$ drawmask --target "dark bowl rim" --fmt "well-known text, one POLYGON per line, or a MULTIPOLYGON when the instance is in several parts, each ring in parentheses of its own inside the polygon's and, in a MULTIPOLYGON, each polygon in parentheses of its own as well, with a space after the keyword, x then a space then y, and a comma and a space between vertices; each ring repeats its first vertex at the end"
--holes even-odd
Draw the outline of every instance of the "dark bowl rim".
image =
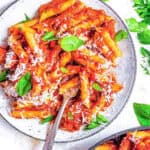
MULTIPOLYGON (((128 34, 128 38, 130 43, 131 43, 131 46, 133 50, 133 55, 135 60, 134 62, 134 66, 135 68, 133 74, 133 79, 129 88, 130 88, 128 96, 126 98, 124 103, 120 109, 120 111, 116 114, 112 120, 103 127, 97 131, 96 131, 91 134, 81 138, 78 138, 74 140, 70 139, 72 140, 62 141, 55 141, 55 143, 67 143, 80 141, 91 137, 97 134, 104 129, 110 125, 119 115, 123 110, 130 97, 133 90, 134 85, 135 83, 137 71, 137 59, 135 51, 134 43, 132 39, 132 37, 126 25, 123 20, 114 9, 112 9, 109 5, 102 1, 99 1, 99 3, 101 3, 111 11, 113 12, 123 25, 128 34)), ((38 138, 28 134, 22 131, 9 122, 1 113, 0 115, 11 127, 12 127, 16 130, 24 135, 28 136, 28 137, 36 139, 41 141, 45 141, 45 139, 38 138)), ((5 10, 4 10, 0 13, 0 17, 12 7, 12 6, 18 4, 16 3, 20 1, 21 0, 15 0, 6 7, 5 10)))
POLYGON ((140 127, 135 127, 123 130, 113 134, 109 136, 98 142, 93 146, 88 149, 89 150, 94 150, 94 148, 95 148, 99 145, 104 143, 110 140, 112 140, 126 134, 127 133, 133 131, 131 132, 138 131, 144 131, 142 130, 146 131, 144 130, 150 130, 150 126, 145 126, 147 127, 138 126, 140 127))

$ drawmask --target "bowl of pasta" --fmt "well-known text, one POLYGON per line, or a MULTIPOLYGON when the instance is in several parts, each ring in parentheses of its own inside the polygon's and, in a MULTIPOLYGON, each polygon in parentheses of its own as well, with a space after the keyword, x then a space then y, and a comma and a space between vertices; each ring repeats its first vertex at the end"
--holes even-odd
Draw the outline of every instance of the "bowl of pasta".
POLYGON ((127 150, 131 149, 142 150, 149 150, 150 148, 150 127, 136 127, 138 128, 127 129, 129 130, 122 131, 111 136, 96 144, 96 145, 89 149, 90 150, 102 150, 106 149, 113 150, 120 150, 124 149, 127 150))
POLYGON ((35 138, 43 140, 45 139, 48 123, 53 124, 63 100, 63 94, 67 92, 71 89, 78 89, 77 94, 68 102, 60 124, 60 129, 57 134, 56 138, 56 142, 66 142, 79 140, 90 136, 102 130, 115 119, 122 109, 129 98, 133 87, 136 73, 136 58, 132 40, 127 28, 119 16, 107 5, 97 0, 51 0, 44 0, 32 1, 19 0, 5 11, 1 16, 0 27, 0 93, 0 113, 10 124, 20 131, 35 138), (120 42, 122 36, 128 37, 120 42))

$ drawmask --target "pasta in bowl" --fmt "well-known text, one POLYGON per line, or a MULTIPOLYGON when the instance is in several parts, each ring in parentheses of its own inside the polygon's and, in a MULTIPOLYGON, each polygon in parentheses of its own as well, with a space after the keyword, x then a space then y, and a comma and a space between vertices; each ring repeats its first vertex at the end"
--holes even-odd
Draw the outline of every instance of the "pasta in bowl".
POLYGON ((139 127, 137 128, 129 129, 116 134, 109 137, 98 144, 90 149, 91 150, 106 150, 104 149, 111 150, 121 150, 126 149, 126 150, 130 149, 141 150, 146 150, 150 149, 150 132, 149 127, 139 127))
POLYGON ((114 38, 116 33, 115 28, 115 24, 116 20, 101 9, 95 9, 85 5, 83 2, 74 0, 62 1, 54 0, 40 6, 38 10, 37 16, 31 19, 26 15, 26 20, 20 22, 9 27, 8 44, 5 48, 0 48, 3 57, 1 57, 1 74, 2 78, 1 85, 5 93, 9 98, 10 114, 13 118, 22 119, 31 119, 36 118, 40 119, 42 123, 49 122, 49 121, 53 122, 61 105, 63 99, 62 95, 70 89, 78 88, 78 92, 76 96, 70 100, 65 110, 61 123, 60 128, 64 130, 74 132, 82 129, 90 130, 112 120, 103 115, 107 108, 112 106, 112 102, 115 101, 114 95, 124 89, 124 85, 117 80, 116 69, 118 67, 117 60, 119 57, 123 57, 124 53, 119 48, 114 38))

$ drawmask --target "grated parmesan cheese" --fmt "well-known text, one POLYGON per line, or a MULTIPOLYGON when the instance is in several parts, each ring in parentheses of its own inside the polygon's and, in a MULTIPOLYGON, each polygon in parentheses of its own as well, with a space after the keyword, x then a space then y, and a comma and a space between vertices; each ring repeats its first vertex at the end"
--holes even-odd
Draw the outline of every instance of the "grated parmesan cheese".
POLYGON ((11 68, 12 64, 15 64, 13 63, 17 62, 17 60, 13 60, 13 58, 15 55, 15 53, 14 52, 9 50, 6 54, 5 63, 4 68, 9 69, 11 68))
POLYGON ((19 79, 21 75, 25 72, 26 68, 26 64, 22 63, 21 63, 19 64, 18 64, 14 74, 9 76, 8 77, 10 81, 15 81, 19 79))

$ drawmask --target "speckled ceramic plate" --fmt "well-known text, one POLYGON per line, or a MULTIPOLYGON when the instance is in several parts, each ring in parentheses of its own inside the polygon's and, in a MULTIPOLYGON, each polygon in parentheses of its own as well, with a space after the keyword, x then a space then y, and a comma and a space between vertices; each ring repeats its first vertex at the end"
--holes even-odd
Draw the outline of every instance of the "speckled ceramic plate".
MULTIPOLYGON (((124 85, 124 89, 119 93, 115 96, 115 100, 112 106, 105 111, 105 116, 109 119, 109 123, 105 125, 99 127, 90 131, 84 131, 82 130, 72 133, 60 130, 58 132, 55 141, 58 142, 64 142, 75 141, 83 139, 93 135, 99 132, 110 124, 117 116, 120 113, 128 99, 131 93, 135 78, 136 70, 136 60, 134 47, 131 38, 130 34, 129 33, 129 38, 119 43, 119 47, 122 49, 124 56, 118 60, 118 66, 116 71, 118 76, 119 82, 123 84, 124 85)), ((28 14, 31 17, 35 15, 35 13, 40 5, 44 3, 50 1, 48 0, 19 0, 5 11, 1 16, 0 19, 0 45, 1 45, 5 44, 7 36, 7 31, 8 27, 17 22, 18 22, 24 18, 24 13, 28 14)), ((0 112, 5 120, 6 120, 14 127, 23 133, 38 139, 44 140, 46 135, 47 126, 45 125, 40 125, 39 120, 33 119, 28 120, 24 119, 15 119, 9 116, 8 112, 9 106, 7 103, 7 98, 6 98, 1 89, 0 94, 0 112)), ((108 6, 98 0, 81 0, 84 2, 89 6, 90 6, 96 9, 102 9, 106 11, 109 15, 114 17, 116 21, 117 22, 116 27, 117 30, 121 29, 125 29, 128 33, 128 31, 125 25, 118 15, 108 6)))
POLYGON ((136 127, 134 128, 128 129, 114 134, 106 138, 101 141, 96 143, 95 145, 88 149, 90 150, 94 150, 97 146, 102 144, 110 140, 115 140, 119 139, 127 133, 129 132, 140 131, 142 130, 147 131, 145 130, 150 130, 150 127, 136 127))

